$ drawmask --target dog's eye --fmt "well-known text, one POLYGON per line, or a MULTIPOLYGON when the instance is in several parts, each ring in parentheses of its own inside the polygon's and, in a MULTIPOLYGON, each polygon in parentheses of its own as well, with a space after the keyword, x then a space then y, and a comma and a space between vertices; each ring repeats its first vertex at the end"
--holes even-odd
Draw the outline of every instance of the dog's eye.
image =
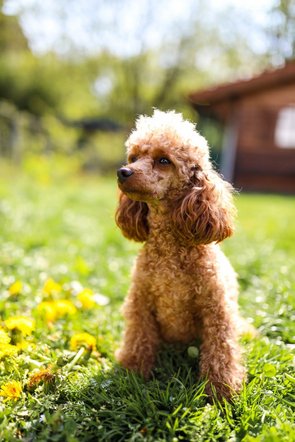
POLYGON ((164 157, 160 157, 162 158, 159 158, 158 162, 162 165, 167 165, 171 164, 171 161, 168 159, 164 157))
POLYGON ((129 159, 129 163, 133 163, 137 161, 137 157, 135 156, 131 156, 129 159))

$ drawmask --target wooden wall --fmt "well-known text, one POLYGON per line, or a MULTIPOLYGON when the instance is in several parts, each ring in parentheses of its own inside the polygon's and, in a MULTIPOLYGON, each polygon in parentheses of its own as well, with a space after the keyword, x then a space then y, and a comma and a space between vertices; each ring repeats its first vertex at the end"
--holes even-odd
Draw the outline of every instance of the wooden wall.
POLYGON ((295 148, 283 148, 276 145, 275 138, 275 130, 279 111, 289 105, 295 105, 295 82, 294 84, 276 89, 254 94, 244 97, 236 102, 234 111, 238 122, 238 136, 235 167, 234 174, 234 183, 237 188, 248 190, 277 191, 291 193, 295 193, 295 148))

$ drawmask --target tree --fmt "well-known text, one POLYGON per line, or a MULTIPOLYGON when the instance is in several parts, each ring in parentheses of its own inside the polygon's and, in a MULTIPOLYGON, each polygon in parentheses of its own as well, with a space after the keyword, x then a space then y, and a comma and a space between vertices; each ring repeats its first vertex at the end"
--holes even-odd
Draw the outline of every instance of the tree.
MULTIPOLYGON (((255 51, 248 42, 248 35, 242 33, 236 23, 242 23, 235 10, 228 10, 226 14, 215 13, 206 0, 187 0, 180 2, 173 0, 143 0, 139 2, 132 0, 91 0, 82 3, 78 0, 72 0, 70 9, 66 0, 54 0, 41 2, 32 0, 28 5, 19 10, 24 26, 28 17, 34 18, 35 26, 48 16, 56 25, 57 32, 53 38, 44 40, 53 51, 59 54, 61 72, 66 72, 70 64, 73 68, 66 83, 63 73, 59 78, 68 94, 61 93, 65 100, 62 106, 72 112, 76 112, 78 107, 84 113, 88 106, 79 106, 79 98, 83 96, 89 100, 89 113, 103 113, 126 123, 131 121, 138 113, 147 112, 154 106, 164 109, 173 108, 189 113, 185 97, 191 89, 233 78, 250 73, 265 65, 266 60, 256 56, 255 51), (74 25, 78 27, 76 32, 70 32, 74 25), (76 104, 72 100, 74 92, 76 97, 76 104), (171 5, 177 8, 175 14, 171 5)), ((30 37, 30 44, 36 51, 40 50, 39 43, 43 38, 35 38, 33 30, 26 26, 26 32, 30 37)), ((54 84, 47 81, 48 92, 54 89, 54 84)), ((48 96, 49 104, 54 106, 52 96, 48 96)), ((44 97, 44 89, 39 94, 44 97)))
POLYGON ((294 0, 277 0, 274 6, 270 9, 269 14, 271 23, 266 30, 269 40, 269 51, 275 64, 282 63, 289 60, 295 59, 295 5, 294 0))
POLYGON ((29 50, 28 42, 24 34, 16 16, 9 16, 5 15, 2 11, 3 5, 3 0, 0 0, 0 54, 11 52, 20 52, 29 50))
POLYGON ((50 65, 46 65, 45 58, 41 61, 31 53, 27 39, 24 34, 16 16, 7 16, 2 11, 3 1, 1 0, 0 5, 0 88, 0 99, 9 101, 15 105, 18 109, 27 111, 37 116, 41 115, 49 109, 56 107, 58 100, 56 89, 52 83, 50 73, 50 65))

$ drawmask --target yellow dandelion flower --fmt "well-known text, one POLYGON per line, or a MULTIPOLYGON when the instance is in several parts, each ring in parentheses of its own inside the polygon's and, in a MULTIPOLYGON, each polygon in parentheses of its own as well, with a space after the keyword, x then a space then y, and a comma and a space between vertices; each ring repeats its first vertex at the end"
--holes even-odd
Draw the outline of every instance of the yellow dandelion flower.
POLYGON ((50 295, 53 293, 57 293, 61 292, 62 288, 60 284, 55 281, 51 278, 50 278, 46 280, 43 287, 43 291, 46 295, 50 295))
POLYGON ((0 327, 0 347, 2 346, 10 343, 10 338, 8 334, 2 329, 0 327))
POLYGON ((81 347, 84 347, 89 348, 93 350, 96 348, 96 338, 93 336, 85 332, 86 333, 78 333, 72 336, 70 342, 70 346, 71 350, 76 350, 81 347))
POLYGON ((53 301, 54 307, 56 310, 58 317, 62 317, 67 315, 71 315, 75 314, 77 310, 73 303, 73 302, 70 301, 65 299, 61 299, 59 300, 53 301))
POLYGON ((21 281, 17 280, 9 287, 9 292, 11 296, 17 295, 21 293, 23 289, 23 283, 21 281))
POLYGON ((23 335, 31 335, 33 331, 35 328, 35 320, 24 316, 16 316, 14 317, 8 318, 5 322, 5 326, 10 330, 16 330, 20 331, 23 335))
POLYGON ((22 392, 22 387, 20 382, 18 381, 11 381, 1 386, 1 390, 0 388, 0 396, 6 397, 7 399, 11 399, 15 400, 19 398, 21 396, 22 392))
POLYGON ((2 344, 4 345, 0 345, 0 360, 4 358, 4 357, 8 357, 13 355, 18 352, 18 348, 16 346, 9 344, 2 344))
POLYGON ((92 309, 95 304, 95 300, 93 291, 90 289, 83 289, 77 296, 77 298, 81 304, 82 308, 87 309, 92 309))
POLYGON ((44 301, 39 304, 36 309, 38 314, 42 317, 48 322, 53 322, 59 318, 68 315, 72 315, 76 313, 76 308, 72 302, 68 300, 64 299, 59 299, 61 300, 44 301))
POLYGON ((20 341, 22 342, 17 342, 15 345, 19 351, 27 350, 29 347, 32 348, 33 348, 34 346, 34 344, 33 347, 32 346, 32 344, 29 343, 25 341, 20 341))
POLYGON ((56 320, 57 316, 57 311, 53 302, 48 301, 44 301, 39 304, 38 305, 36 309, 38 314, 48 322, 52 322, 56 320))

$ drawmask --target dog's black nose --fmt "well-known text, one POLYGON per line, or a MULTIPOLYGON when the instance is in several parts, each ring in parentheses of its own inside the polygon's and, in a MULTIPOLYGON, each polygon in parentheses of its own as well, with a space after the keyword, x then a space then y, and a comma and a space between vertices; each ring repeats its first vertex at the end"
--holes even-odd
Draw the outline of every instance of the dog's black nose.
POLYGON ((134 172, 130 169, 126 167, 123 167, 117 170, 117 176, 120 183, 121 181, 121 183, 127 180, 127 178, 131 176, 134 172))

